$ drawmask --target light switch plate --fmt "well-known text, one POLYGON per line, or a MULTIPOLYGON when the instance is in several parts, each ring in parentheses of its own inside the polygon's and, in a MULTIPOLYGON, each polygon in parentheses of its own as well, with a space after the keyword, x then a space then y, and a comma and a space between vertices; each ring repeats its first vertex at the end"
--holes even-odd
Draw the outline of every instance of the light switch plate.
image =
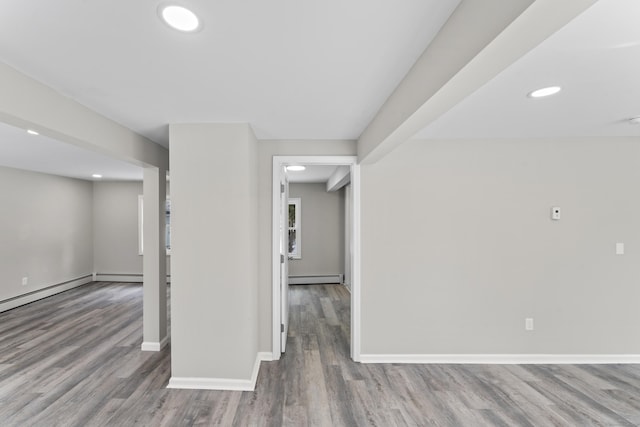
POLYGON ((624 254, 624 243, 619 243, 621 242, 617 243, 616 244, 616 253, 617 255, 621 255, 624 254))

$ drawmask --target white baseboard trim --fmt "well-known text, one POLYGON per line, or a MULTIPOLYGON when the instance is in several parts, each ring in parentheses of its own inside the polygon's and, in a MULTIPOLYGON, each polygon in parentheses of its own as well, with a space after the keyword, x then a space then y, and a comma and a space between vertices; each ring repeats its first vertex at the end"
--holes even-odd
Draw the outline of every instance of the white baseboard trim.
POLYGON ((261 362, 272 360, 272 354, 268 352, 259 352, 256 356, 252 373, 251 378, 247 380, 237 379, 204 378, 186 377, 171 377, 166 388, 177 389, 190 389, 213 390, 238 391, 254 391, 256 384, 261 362))
POLYGON ((411 354, 360 354, 360 363, 385 363, 408 364, 640 364, 640 354, 529 354, 411 354))
POLYGON ((324 284, 343 283, 343 274, 330 274, 328 275, 299 276, 289 276, 289 285, 312 284, 324 284))
POLYGON ((256 357, 253 368, 251 381, 252 383, 252 391, 255 390, 256 385, 258 376, 262 361, 272 361, 273 357, 272 353, 268 352, 259 352, 256 357))
POLYGON ((143 342, 141 346, 141 351, 145 351, 158 352, 162 350, 168 344, 168 340, 169 340, 168 336, 166 336, 159 342, 143 342))
POLYGON ((15 297, 0 301, 0 312, 2 312, 54 295, 92 282, 92 274, 87 274, 87 275, 56 284, 48 286, 44 288, 26 293, 15 297))
MULTIPOLYGON (((108 273, 94 273, 94 281, 118 282, 137 283, 143 283, 143 274, 130 274, 108 273)), ((168 274, 167 278, 167 282, 170 283, 172 278, 168 274)))

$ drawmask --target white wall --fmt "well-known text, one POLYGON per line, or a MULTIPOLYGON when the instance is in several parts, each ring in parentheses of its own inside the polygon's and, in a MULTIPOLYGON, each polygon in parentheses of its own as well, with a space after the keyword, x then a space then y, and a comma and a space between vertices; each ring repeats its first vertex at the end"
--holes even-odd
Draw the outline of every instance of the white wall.
MULTIPOLYGON (((108 275, 112 276, 125 275, 129 279, 142 280, 143 262, 143 257, 138 254, 138 197, 143 194, 142 181, 118 182, 105 182, 94 182, 93 186, 94 238, 94 271, 101 275, 108 275)), ((169 256, 167 262, 167 272, 170 273, 169 256)))
POLYGON ((345 253, 345 204, 344 189, 333 192, 326 192, 326 183, 291 183, 289 187, 289 198, 301 198, 302 223, 301 259, 293 259, 289 261, 289 276, 308 276, 344 274, 345 253))
POLYGON ((205 378, 207 384, 218 385, 222 379, 249 381, 258 350, 258 305, 257 301, 258 229, 258 188, 257 142, 250 127, 245 124, 187 124, 170 126, 171 161, 172 233, 172 382, 186 378, 205 378))
POLYGON ((376 164, 362 166, 362 354, 640 354, 640 197, 640 144, 634 139, 586 139, 578 140, 480 141, 409 141, 376 164), (562 207, 562 220, 553 222, 549 217, 552 205, 562 207), (525 332, 525 317, 534 317, 535 331, 525 332), (625 242, 626 255, 615 255, 615 242, 625 242))
POLYGON ((0 206, 0 234, 2 241, 0 248, 0 301, 35 291, 91 274, 93 270, 92 219, 92 186, 91 182, 19 170, 4 167, 0 167, 0 192, 2 199, 0 206), (28 277, 28 286, 21 286, 22 277, 28 277))

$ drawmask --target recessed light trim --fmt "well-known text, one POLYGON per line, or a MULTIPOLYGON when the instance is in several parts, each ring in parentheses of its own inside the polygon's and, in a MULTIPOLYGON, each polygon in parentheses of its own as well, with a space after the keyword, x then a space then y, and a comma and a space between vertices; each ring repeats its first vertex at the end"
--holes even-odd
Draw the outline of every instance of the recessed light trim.
POLYGON ((561 91, 562 88, 559 86, 549 86, 551 87, 547 87, 539 89, 533 91, 528 94, 528 97, 533 98, 538 98, 550 96, 556 94, 561 91))
POLYGON ((98 179, 102 178, 103 176, 100 174, 92 174, 92 177, 98 179))
POLYGON ((33 135, 38 135, 40 134, 36 131, 31 129, 28 129, 27 132, 28 134, 33 135))
POLYGON ((640 116, 636 117, 633 117, 628 120, 630 124, 636 125, 640 125, 640 116))
POLYGON ((172 28, 182 32, 195 32, 201 28, 201 24, 200 20, 194 12, 184 7, 172 4, 170 5, 162 5, 159 9, 159 14, 163 21, 172 28))
POLYGON ((298 172, 306 170, 306 167, 301 165, 292 165, 286 167, 287 171, 298 172))

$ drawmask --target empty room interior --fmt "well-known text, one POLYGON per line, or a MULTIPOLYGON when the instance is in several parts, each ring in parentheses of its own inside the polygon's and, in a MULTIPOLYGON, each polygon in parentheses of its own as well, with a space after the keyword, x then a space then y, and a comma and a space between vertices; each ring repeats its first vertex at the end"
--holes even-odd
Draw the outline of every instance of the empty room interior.
POLYGON ((292 425, 640 425, 640 83, 640 2, 633 0, 466 0, 199 2, 192 0, 30 2, 6 0, 0 20, 0 425, 292 425))

